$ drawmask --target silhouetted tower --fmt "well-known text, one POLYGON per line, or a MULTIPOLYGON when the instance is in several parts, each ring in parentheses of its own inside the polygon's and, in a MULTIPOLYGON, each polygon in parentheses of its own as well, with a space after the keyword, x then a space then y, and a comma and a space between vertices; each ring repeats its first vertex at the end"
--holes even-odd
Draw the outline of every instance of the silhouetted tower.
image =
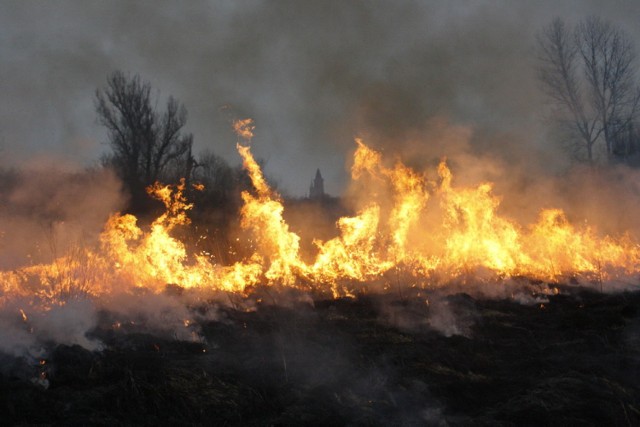
POLYGON ((309 192, 309 199, 319 199, 323 198, 325 194, 324 191, 324 181, 321 174, 318 168, 315 177, 311 184, 309 192))

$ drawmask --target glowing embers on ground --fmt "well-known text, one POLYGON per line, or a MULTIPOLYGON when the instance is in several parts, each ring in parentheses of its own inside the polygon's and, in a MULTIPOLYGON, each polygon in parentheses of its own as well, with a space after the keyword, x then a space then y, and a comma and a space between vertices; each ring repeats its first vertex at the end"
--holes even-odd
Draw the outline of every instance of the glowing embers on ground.
POLYGON ((323 241, 314 239, 315 253, 302 255, 300 236, 291 230, 283 215, 285 207, 282 199, 269 185, 251 152, 249 143, 253 135, 253 121, 237 121, 234 126, 243 143, 238 143, 237 148, 254 189, 243 192, 240 224, 254 244, 246 248, 246 257, 232 265, 220 265, 203 253, 188 253, 186 246, 173 235, 176 228, 189 226, 188 212, 193 206, 184 197, 185 181, 173 186, 157 184, 149 188, 149 194, 165 204, 165 212, 143 230, 133 215, 115 214, 108 220, 96 248, 78 248, 46 265, 35 265, 0 273, 0 303, 10 297, 36 298, 43 307, 61 304, 71 296, 84 295, 95 298, 116 293, 139 292, 161 293, 169 283, 185 289, 246 294, 256 285, 292 287, 310 289, 338 297, 369 288, 384 289, 392 282, 405 286, 435 286, 480 274, 499 280, 515 276, 554 281, 563 276, 581 276, 601 282, 640 271, 639 247, 631 237, 599 237, 595 230, 571 226, 561 210, 543 210, 535 224, 523 226, 499 214, 500 199, 492 193, 492 185, 484 182, 475 187, 455 187, 453 175, 443 160, 430 180, 426 172, 416 171, 398 161, 389 167, 380 154, 357 139, 351 175, 355 184, 360 184, 354 216, 341 217, 335 224, 336 237, 323 241))

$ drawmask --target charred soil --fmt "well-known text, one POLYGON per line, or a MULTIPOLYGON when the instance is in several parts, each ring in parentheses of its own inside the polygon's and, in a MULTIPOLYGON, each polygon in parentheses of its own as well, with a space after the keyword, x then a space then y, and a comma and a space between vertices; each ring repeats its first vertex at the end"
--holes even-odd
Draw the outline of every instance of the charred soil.
POLYGON ((0 418, 3 425, 455 425, 640 425, 640 292, 604 294, 576 287, 568 287, 540 302, 524 305, 510 299, 487 299, 462 293, 430 297, 380 295, 282 305, 261 303, 252 311, 220 307, 216 321, 203 321, 199 326, 199 340, 186 341, 132 327, 110 328, 109 313, 103 313, 104 325, 92 332, 105 346, 94 353, 77 346, 52 345, 43 362, 3 355, 0 373, 0 418), (445 306, 447 316, 435 315, 445 306))

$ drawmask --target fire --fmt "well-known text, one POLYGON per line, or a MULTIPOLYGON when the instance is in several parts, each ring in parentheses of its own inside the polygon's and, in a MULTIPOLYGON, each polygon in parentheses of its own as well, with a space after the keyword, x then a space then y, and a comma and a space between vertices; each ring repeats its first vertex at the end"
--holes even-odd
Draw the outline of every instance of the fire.
POLYGON ((382 273, 390 268, 390 264, 380 259, 376 249, 377 238, 376 233, 379 222, 380 211, 378 206, 372 205, 362 211, 356 217, 343 217, 336 223, 342 235, 326 242, 315 242, 319 249, 319 254, 313 266, 314 278, 318 281, 332 284, 332 291, 335 296, 341 295, 341 291, 336 285, 340 279, 348 279, 362 281, 382 273))
POLYGON ((542 277, 550 272, 551 276, 569 275, 573 273, 582 273, 601 280, 605 280, 615 276, 620 273, 628 275, 638 272, 640 265, 640 256, 639 247, 627 234, 618 239, 607 236, 599 239, 594 230, 588 227, 577 229, 571 225, 562 211, 557 209, 549 209, 541 212, 538 222, 534 224, 527 238, 532 249, 532 261, 528 267, 532 273, 542 277))
MULTIPOLYGON (((175 237, 175 230, 190 226, 189 212, 194 206, 186 200, 184 180, 175 185, 155 184, 148 189, 149 194, 163 203, 166 210, 147 227, 139 226, 136 216, 116 213, 106 222, 97 247, 79 247, 47 264, 31 265, 12 271, 0 272, 0 306, 13 298, 28 298, 33 309, 47 310, 72 298, 105 298, 116 293, 163 292, 169 284, 188 291, 245 294, 258 285, 292 287, 329 293, 335 297, 347 296, 374 283, 382 284, 383 289, 402 272, 407 287, 429 287, 460 279, 466 280, 476 272, 498 279, 520 276, 554 282, 569 276, 581 276, 601 282, 640 272, 640 249, 631 236, 600 237, 594 228, 572 226, 560 209, 543 210, 534 224, 523 226, 499 213, 501 199, 493 193, 492 183, 481 183, 474 187, 455 187, 454 176, 443 159, 437 168, 437 179, 430 180, 427 173, 413 170, 399 161, 387 167, 381 154, 357 138, 351 175, 354 182, 365 180, 363 201, 353 215, 340 218, 335 225, 335 237, 325 240, 313 240, 317 253, 302 257, 301 239, 284 219, 285 204, 280 195, 269 186, 247 143, 253 138, 253 120, 235 121, 234 128, 245 144, 237 143, 237 149, 253 187, 251 191, 242 191, 241 226, 255 244, 245 258, 231 265, 219 265, 208 253, 189 253, 184 243, 175 237)), ((28 321, 25 311, 20 309, 23 320, 28 321)), ((185 328, 191 320, 184 319, 185 328)))
POLYGON ((188 255, 184 244, 171 236, 171 231, 178 226, 186 226, 190 222, 186 212, 194 206, 186 202, 184 195, 185 183, 183 179, 177 186, 163 186, 157 183, 148 189, 149 194, 163 202, 166 211, 152 223, 148 233, 144 233, 137 225, 137 219, 131 215, 115 215, 111 217, 101 237, 102 253, 107 254, 107 260, 114 264, 116 274, 123 283, 158 291, 162 290, 169 283, 191 288, 200 286, 214 271, 213 265, 201 261, 194 266, 188 262, 188 255))
MULTIPOLYGON (((299 257, 299 247, 300 237, 289 231, 289 227, 283 218, 284 206, 278 195, 271 190, 263 175, 259 165, 255 160, 248 146, 243 146, 238 143, 237 148, 243 160, 243 167, 247 172, 256 191, 256 196, 244 190, 241 195, 244 202, 241 212, 242 219, 241 224, 243 228, 252 230, 256 237, 260 252, 254 255, 254 259, 264 259, 268 264, 263 274, 267 280, 280 282, 286 285, 291 285, 296 282, 296 278, 304 274, 306 267, 299 257)), ((254 136, 247 128, 252 122, 248 119, 235 122, 234 127, 239 136, 245 138, 254 136)))
POLYGON ((442 230, 447 234, 441 238, 446 242, 445 251, 442 257, 452 271, 457 272, 479 266, 507 275, 518 273, 518 268, 527 260, 520 242, 520 234, 516 224, 496 214, 500 201, 492 192, 492 184, 484 183, 475 188, 456 189, 451 186, 452 174, 443 160, 438 167, 438 173, 441 179, 439 194, 441 199, 440 203, 445 213, 442 230))
POLYGON ((236 134, 245 140, 249 141, 254 137, 253 131, 255 127, 251 118, 241 120, 237 120, 233 122, 233 127, 236 134))

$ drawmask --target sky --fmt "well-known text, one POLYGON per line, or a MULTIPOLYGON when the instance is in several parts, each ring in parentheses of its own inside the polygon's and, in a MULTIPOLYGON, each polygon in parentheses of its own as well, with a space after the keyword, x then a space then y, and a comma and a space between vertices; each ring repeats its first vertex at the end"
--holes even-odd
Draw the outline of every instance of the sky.
POLYGON ((535 76, 535 34, 557 16, 573 23, 589 15, 598 15, 621 27, 640 46, 640 1, 586 1, 545 0, 537 1, 379 1, 311 0, 129 1, 55 1, 7 0, 0 3, 0 155, 5 166, 44 162, 73 167, 92 165, 107 148, 105 130, 96 122, 95 90, 105 86, 108 74, 116 70, 139 75, 151 84, 160 106, 169 94, 179 99, 188 110, 187 130, 194 135, 195 151, 210 150, 234 164, 239 163, 231 121, 250 116, 257 124, 251 149, 266 162, 266 173, 286 195, 305 196, 318 167, 323 173, 327 193, 340 195, 348 180, 348 162, 356 136, 392 155, 415 157, 420 153, 436 154, 446 143, 434 141, 434 126, 464 128, 472 150, 500 155, 525 163, 556 164, 561 156, 546 134, 545 103, 535 76), (408 140, 426 150, 406 150, 408 140))

